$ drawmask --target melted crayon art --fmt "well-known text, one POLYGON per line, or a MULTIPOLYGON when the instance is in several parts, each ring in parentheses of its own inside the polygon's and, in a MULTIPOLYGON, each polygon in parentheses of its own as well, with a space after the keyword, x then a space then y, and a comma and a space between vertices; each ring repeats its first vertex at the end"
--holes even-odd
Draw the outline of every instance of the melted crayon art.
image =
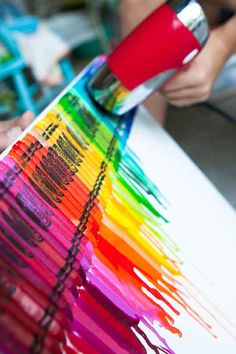
POLYGON ((112 119, 92 105, 84 89, 86 81, 101 62, 101 58, 94 62, 78 82, 52 106, 45 116, 36 123, 0 162, 0 353, 28 353, 144 353, 150 350, 156 353, 174 353, 156 327, 181 337, 184 333, 175 325, 175 319, 185 311, 210 332, 211 327, 198 312, 198 305, 188 291, 188 282, 182 274, 176 245, 165 232, 165 200, 157 188, 150 182, 141 169, 134 154, 125 146, 132 120, 132 114, 125 117, 112 119))

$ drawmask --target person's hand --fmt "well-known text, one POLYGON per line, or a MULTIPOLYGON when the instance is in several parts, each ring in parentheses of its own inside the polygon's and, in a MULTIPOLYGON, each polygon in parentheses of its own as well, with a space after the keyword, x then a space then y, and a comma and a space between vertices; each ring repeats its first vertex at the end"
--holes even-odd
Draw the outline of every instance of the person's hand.
POLYGON ((0 121, 0 152, 1 152, 17 139, 24 129, 33 121, 34 115, 32 112, 29 111, 25 113, 20 117, 7 121, 0 121))
POLYGON ((224 65, 231 53, 220 36, 218 30, 213 30, 207 44, 203 50, 190 65, 190 66, 183 70, 167 83, 161 91, 168 102, 175 106, 180 107, 188 106, 206 101, 210 96, 213 87, 224 65))
POLYGON ((121 33, 122 37, 126 36, 128 34, 140 23, 150 14, 157 8, 167 1, 165 0, 120 0, 119 14, 120 20, 121 33))

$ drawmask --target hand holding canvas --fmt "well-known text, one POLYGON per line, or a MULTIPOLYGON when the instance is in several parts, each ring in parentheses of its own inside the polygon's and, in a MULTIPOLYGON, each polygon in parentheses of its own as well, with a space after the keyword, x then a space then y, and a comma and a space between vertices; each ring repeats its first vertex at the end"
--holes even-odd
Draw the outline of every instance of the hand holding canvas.
POLYGON ((29 111, 25 113, 20 117, 16 118, 9 121, 0 121, 0 152, 1 152, 11 144, 33 120, 34 116, 32 112, 29 111))

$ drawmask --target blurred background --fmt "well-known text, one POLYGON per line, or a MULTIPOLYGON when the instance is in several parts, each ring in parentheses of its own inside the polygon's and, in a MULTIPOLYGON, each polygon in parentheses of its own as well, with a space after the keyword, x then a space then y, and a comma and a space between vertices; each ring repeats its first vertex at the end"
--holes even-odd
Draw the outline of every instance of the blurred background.
MULTIPOLYGON (((119 23, 117 11, 120 0, 14 0, 8 1, 0 0, 0 120, 11 119, 27 110, 31 110, 37 115, 94 57, 102 53, 109 53, 119 40, 119 23)), ((236 153, 236 86, 234 82, 229 84, 230 89, 223 85, 214 98, 208 103, 184 109, 169 108, 166 129, 223 194, 234 207, 236 207, 236 165, 235 161, 236 153)), ((231 74, 227 80, 231 80, 231 74)))
POLYGON ((1 82, 0 91, 0 108, 1 120, 18 115, 28 109, 33 110, 35 114, 39 113, 73 78, 87 63, 100 53, 109 52, 113 44, 118 38, 116 14, 116 1, 88 0, 13 0, 9 1, 0 1, 0 78, 1 82))

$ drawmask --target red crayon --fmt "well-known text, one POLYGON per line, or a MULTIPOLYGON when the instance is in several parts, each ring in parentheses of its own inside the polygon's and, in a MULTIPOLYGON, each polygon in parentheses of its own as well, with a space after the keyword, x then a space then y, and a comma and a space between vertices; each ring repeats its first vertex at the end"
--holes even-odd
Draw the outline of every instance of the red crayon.
POLYGON ((7 291, 8 296, 12 298, 16 302, 23 308, 27 311, 29 311, 31 315, 35 316, 35 320, 44 323, 51 318, 52 320, 50 327, 50 329, 55 336, 58 328, 70 329, 70 323, 69 318, 71 317, 69 312, 62 308, 59 302, 57 307, 52 303, 46 295, 39 289, 34 286, 33 283, 22 277, 17 271, 13 271, 11 265, 0 259, 1 287, 5 287, 5 292, 7 291), (28 303, 28 299, 30 299, 31 303, 28 303), (50 307, 50 311, 46 310, 50 307))
MULTIPOLYGON (((12 213, 9 212, 9 204, 4 200, 2 200, 0 210, 0 219, 1 225, 5 230, 19 245, 30 253, 40 261, 48 270, 50 272, 56 276, 59 272, 60 268, 64 266, 64 259, 49 245, 47 241, 43 240, 42 242, 37 243, 37 248, 35 243, 29 242, 32 240, 28 238, 28 234, 24 232, 24 229, 17 229, 17 225, 12 218, 12 213), (25 239, 23 238, 26 234, 25 239)), ((72 270, 70 274, 65 283, 69 288, 75 285, 75 281, 79 285, 81 285, 81 280, 79 276, 76 271, 72 270)), ((21 219, 21 226, 23 222, 21 219)))
MULTIPOLYGON (((11 200, 13 205, 18 207, 18 202, 21 209, 19 212, 21 216, 24 209, 25 215, 29 215, 28 221, 32 224, 33 221, 33 226, 37 231, 40 238, 41 233, 45 238, 49 240, 53 246, 57 247, 57 250, 60 251, 64 259, 70 258, 73 254, 77 261, 72 266, 79 270, 80 268, 80 261, 83 257, 90 259, 91 255, 91 251, 89 246, 89 242, 84 238, 80 241, 79 248, 79 252, 76 253, 72 242, 77 229, 75 226, 65 219, 63 220, 64 217, 58 209, 52 209, 48 206, 45 203, 37 194, 26 185, 22 179, 25 175, 21 173, 19 178, 19 174, 14 180, 14 182, 10 187, 8 195, 9 203, 11 200), (44 223, 39 230, 39 226, 42 221, 44 223), (56 243, 61 243, 60 248, 56 243), (14 201, 20 199, 21 200, 16 203, 14 201), (34 219, 38 215, 39 219, 34 219), (69 231, 72 229, 73 227, 73 231, 69 231)), ((1 170, 4 170, 5 175, 0 170, 0 181, 3 181, 9 173, 9 167, 8 167, 1 163, 1 170)), ((13 169, 15 165, 9 158, 7 162, 11 167, 13 169)))
POLYGON ((13 340, 19 341, 21 344, 33 352, 33 349, 31 349, 34 345, 36 346, 38 337, 42 337, 43 341, 41 347, 40 353, 49 354, 53 353, 58 354, 62 354, 59 346, 52 336, 50 336, 37 325, 33 322, 31 318, 27 318, 27 316, 23 313, 15 306, 5 306, 5 310, 0 304, 0 310, 2 313, 0 317, 1 324, 9 329, 10 329, 13 340))
MULTIPOLYGON (((52 274, 48 272, 47 268, 40 263, 40 261, 34 258, 30 258, 30 254, 23 254, 22 251, 18 250, 16 245, 15 248, 12 244, 2 231, 0 231, 0 253, 4 259, 10 263, 13 269, 17 270, 25 277, 29 278, 33 283, 36 286, 46 294, 51 297, 52 290, 58 281, 52 274)), ((62 287, 62 292, 60 293, 56 292, 54 298, 53 296, 52 301, 62 301, 66 307, 69 304, 73 304, 74 298, 70 291, 62 287)), ((60 286, 58 290, 60 292, 60 286)))

